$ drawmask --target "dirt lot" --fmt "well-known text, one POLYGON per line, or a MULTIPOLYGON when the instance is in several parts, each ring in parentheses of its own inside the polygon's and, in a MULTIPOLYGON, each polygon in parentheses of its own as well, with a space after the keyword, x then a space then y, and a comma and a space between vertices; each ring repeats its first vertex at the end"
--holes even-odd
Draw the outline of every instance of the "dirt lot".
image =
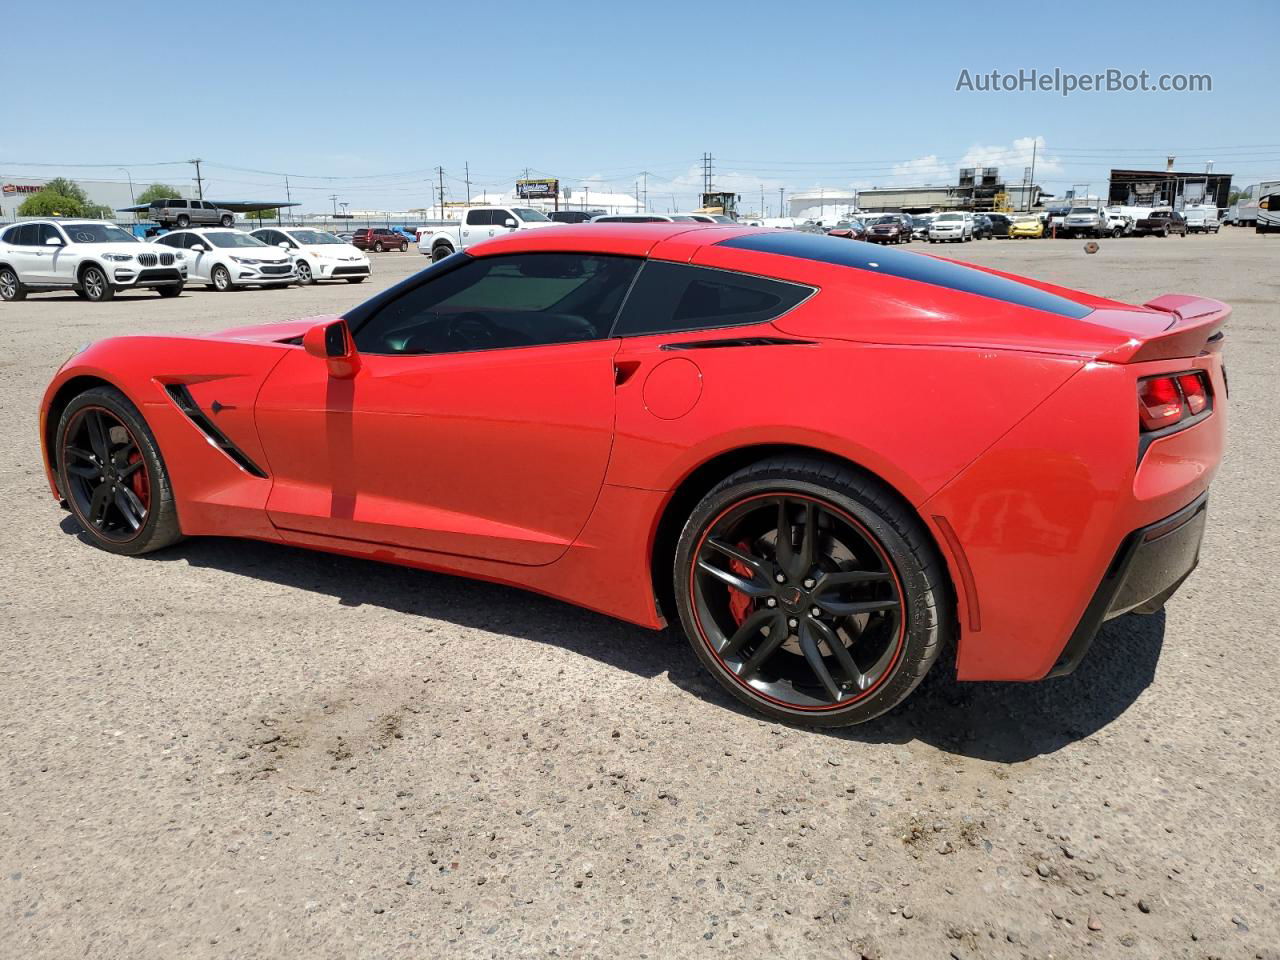
POLYGON ((1198 292, 1230 301, 1231 449, 1215 486, 1201 568, 1161 615, 1113 620, 1074 676, 1032 685, 959 685, 937 670, 904 708, 874 724, 835 734, 783 727, 743 713, 702 673, 684 642, 510 589, 256 543, 197 540, 140 560, 90 550, 48 495, 39 462, 34 416, 41 390, 57 365, 81 342, 126 332, 197 331, 343 309, 425 264, 417 253, 380 255, 371 283, 220 294, 194 288, 172 302, 139 293, 102 306, 50 294, 0 308, 5 347, 0 362, 0 498, 8 517, 0 606, 3 785, 0 795, 0 956, 8 958, 685 956, 1278 958, 1280 953, 1280 724, 1276 721, 1280 471, 1276 373, 1280 366, 1280 238, 1227 229, 1220 236, 1106 241, 1094 257, 1073 241, 988 241, 927 249, 1138 302, 1165 291, 1198 292))

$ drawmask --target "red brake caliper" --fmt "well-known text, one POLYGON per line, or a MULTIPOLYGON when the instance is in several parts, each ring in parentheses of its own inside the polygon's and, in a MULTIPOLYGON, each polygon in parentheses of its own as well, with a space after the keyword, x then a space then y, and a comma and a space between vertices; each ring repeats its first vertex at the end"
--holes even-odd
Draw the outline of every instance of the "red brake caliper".
MULTIPOLYGON (((145 466, 134 473, 130 481, 131 487, 145 508, 149 509, 149 482, 145 466)), ((132 465, 142 459, 140 453, 136 451, 129 458, 128 463, 132 465)))
MULTIPOLYGON (((730 587, 729 592, 729 610, 737 625, 741 625, 752 610, 753 600, 744 593, 730 587)), ((750 581, 753 577, 753 572, 739 560, 731 560, 729 565, 732 572, 746 580, 750 581)), ((744 540, 735 545, 743 552, 750 555, 751 547, 750 542, 744 540)))

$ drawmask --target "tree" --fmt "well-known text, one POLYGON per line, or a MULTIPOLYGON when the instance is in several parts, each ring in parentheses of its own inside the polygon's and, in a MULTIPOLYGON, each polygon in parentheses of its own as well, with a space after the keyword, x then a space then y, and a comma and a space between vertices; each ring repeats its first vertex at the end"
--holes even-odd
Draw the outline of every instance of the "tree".
POLYGON ((162 183, 152 183, 136 197, 135 204, 140 205, 149 204, 155 200, 178 198, 180 194, 178 188, 162 183))
POLYGON ((245 215, 246 219, 252 219, 260 222, 268 220, 274 220, 278 219, 278 211, 274 209, 269 209, 265 210, 258 210, 247 212, 245 215))
MULTIPOLYGON (((43 190, 74 199, 82 208, 90 203, 88 196, 82 187, 77 183, 66 178, 59 177, 50 180, 44 185, 43 190)), ((85 214, 78 212, 70 215, 78 216, 85 214)))
POLYGON ((76 217, 85 215, 83 205, 78 199, 52 190, 47 187, 39 192, 26 198, 17 211, 20 217, 46 217, 53 216, 76 217))

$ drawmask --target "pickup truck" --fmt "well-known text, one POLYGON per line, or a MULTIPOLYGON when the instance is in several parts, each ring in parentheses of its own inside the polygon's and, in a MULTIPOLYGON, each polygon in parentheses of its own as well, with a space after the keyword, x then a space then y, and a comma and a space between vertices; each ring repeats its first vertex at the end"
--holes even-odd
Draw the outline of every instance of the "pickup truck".
POLYGON ((1166 237, 1173 233, 1183 236, 1187 236, 1187 224, 1182 215, 1174 211, 1164 210, 1157 210, 1152 212, 1146 217, 1135 222, 1133 233, 1137 235, 1150 235, 1166 237))
POLYGON ((1105 214, 1099 208, 1090 206, 1076 206, 1070 208, 1067 212, 1060 231, 1069 237, 1088 236, 1098 238, 1108 235, 1111 231, 1105 214))
POLYGON ((499 235, 522 230, 556 226, 556 224, 537 210, 521 207, 495 207, 486 206, 468 208, 461 221, 453 225, 422 234, 418 242, 419 251, 437 261, 465 249, 472 245, 499 235))

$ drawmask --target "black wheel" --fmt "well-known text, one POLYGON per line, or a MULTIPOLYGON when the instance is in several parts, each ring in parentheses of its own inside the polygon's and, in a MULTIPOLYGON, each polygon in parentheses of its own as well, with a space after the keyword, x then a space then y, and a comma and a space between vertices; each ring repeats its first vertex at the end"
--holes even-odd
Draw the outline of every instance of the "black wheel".
POLYGON ((840 726, 866 721, 894 707, 912 691, 937 658, 955 621, 942 562, 922 525, 907 506, 875 480, 846 467, 803 458, 778 458, 757 463, 726 478, 702 500, 684 527, 676 550, 674 588, 682 625, 700 660, 735 697, 770 717, 821 726, 840 726))
POLYGON ((299 259, 296 264, 296 277, 299 285, 308 285, 314 282, 314 277, 311 268, 305 260, 299 259))
POLYGON ((432 253, 432 258, 433 262, 437 262, 452 254, 454 250, 446 244, 440 244, 433 248, 432 253))
POLYGON ((7 267, 0 268, 0 299, 11 302, 24 300, 27 292, 13 268, 7 267))
POLYGON ((1123 232, 1123 227, 1115 227, 1112 231, 1111 236, 1118 239, 1122 236, 1123 232))
POLYGON ((176 224, 178 228, 184 229, 190 226, 191 221, 189 216, 185 214, 177 216, 176 224))
POLYGON ((221 216, 220 221, 221 226, 225 228, 229 228, 233 226, 234 221, 231 215, 225 214, 221 216))
POLYGON ((399 247, 399 252, 405 252, 407 249, 407 242, 402 242, 399 247))
POLYGON ((115 291, 102 268, 91 264, 84 269, 80 276, 80 288, 85 293, 85 298, 91 302, 105 302, 113 299, 115 291))
POLYGON ((357 276, 355 277, 350 277, 346 278, 347 282, 353 284, 363 283, 366 278, 365 276, 357 276))
POLYGON ((216 265, 211 272, 211 285, 214 290, 218 292, 225 292, 232 288, 232 279, 227 268, 221 265, 216 265))
POLYGON ((157 550, 178 540, 181 535, 169 479, 155 439, 138 410, 123 394, 111 387, 96 387, 76 396, 62 413, 57 430, 57 471, 59 486, 75 518, 94 545, 114 553, 135 555, 157 550))
POLYGON ((156 288, 159 295, 164 298, 174 298, 179 296, 183 289, 183 284, 180 283, 156 288))
POLYGON ((384 252, 384 247, 381 241, 374 244, 374 251, 379 253, 384 252))

